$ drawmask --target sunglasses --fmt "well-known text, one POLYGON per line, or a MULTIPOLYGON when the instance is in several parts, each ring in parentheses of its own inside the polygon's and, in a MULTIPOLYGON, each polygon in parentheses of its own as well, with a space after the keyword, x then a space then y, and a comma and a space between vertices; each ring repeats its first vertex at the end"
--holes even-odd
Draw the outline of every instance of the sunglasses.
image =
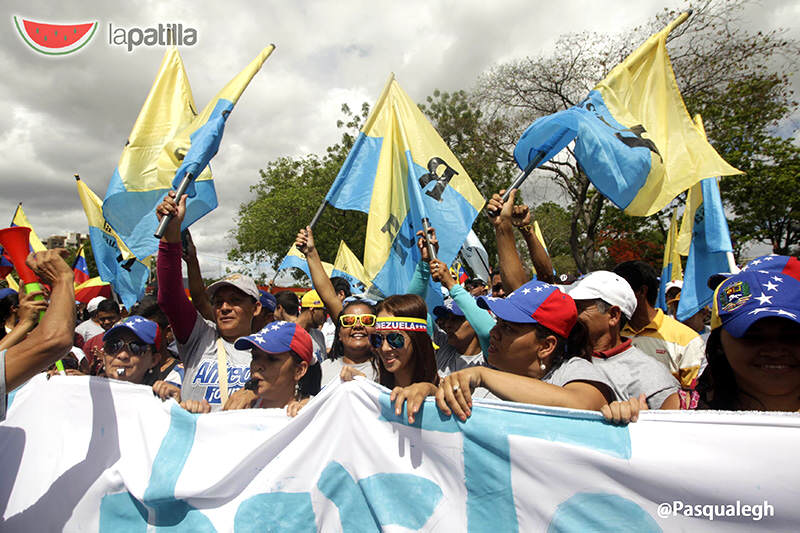
POLYGON ((405 344, 405 338, 400 332, 391 332, 384 335, 376 333, 370 335, 370 341, 372 346, 377 349, 383 345, 384 339, 389 343, 390 347, 397 349, 403 348, 405 344))
POLYGON ((370 314, 344 314, 340 316, 340 322, 341 326, 347 328, 354 327, 357 323, 364 327, 373 327, 376 322, 376 315, 370 314))
POLYGON ((111 340, 104 343, 103 348, 105 353, 112 356, 116 355, 126 348, 128 353, 134 356, 140 356, 146 353, 147 350, 150 345, 145 343, 141 343, 133 341, 129 342, 121 340, 111 340))

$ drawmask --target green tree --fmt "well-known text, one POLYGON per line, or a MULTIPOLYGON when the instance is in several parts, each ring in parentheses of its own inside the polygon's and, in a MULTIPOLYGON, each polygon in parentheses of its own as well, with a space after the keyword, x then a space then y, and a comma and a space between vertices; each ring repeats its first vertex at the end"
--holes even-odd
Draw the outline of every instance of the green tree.
MULTIPOLYGON (((341 141, 327 148, 323 156, 313 154, 300 158, 281 157, 268 163, 265 169, 260 170, 260 181, 250 189, 255 199, 240 205, 237 224, 232 233, 237 245, 229 252, 229 259, 256 263, 269 261, 275 269, 295 240, 296 233, 308 224, 327 193, 356 138, 357 132, 368 114, 369 106, 364 103, 360 114, 353 114, 347 105, 341 106, 345 118, 336 124, 344 130, 341 141)), ((316 244, 324 260, 333 262, 340 240, 344 240, 358 257, 363 257, 367 215, 360 212, 339 210, 328 206, 314 229, 316 244)))
MULTIPOLYGON (((665 9, 646 24, 618 35, 574 34, 561 37, 550 55, 529 57, 497 65, 481 77, 475 94, 486 114, 502 121, 507 128, 494 141, 511 152, 520 133, 537 118, 568 108, 580 102, 591 88, 645 39, 677 16, 677 12, 665 9)), ((797 43, 784 38, 781 30, 766 32, 754 31, 740 19, 745 8, 754 3, 748 0, 729 1, 707 0, 686 4, 695 11, 687 22, 677 28, 669 37, 669 50, 680 88, 690 112, 701 112, 714 105, 721 93, 734 84, 763 77, 774 71, 778 57, 786 70, 792 72, 800 54, 797 43)), ((568 148, 565 153, 543 166, 543 172, 535 173, 530 179, 552 181, 562 189, 570 215, 570 241, 571 253, 578 268, 586 272, 604 261, 603 248, 597 244, 605 210, 609 204, 594 188, 576 163, 572 152, 568 148)), ((736 93, 729 95, 728 104, 734 108, 729 124, 736 131, 746 128, 751 116, 739 110, 748 106, 736 98, 736 93)), ((637 220, 645 232, 652 221, 642 218, 637 220)), ((795 109, 797 105, 780 109, 782 118, 795 109)), ((712 144, 717 143, 717 136, 709 133, 712 144)), ((663 226, 663 211, 658 225, 663 226)), ((749 158, 760 160, 760 155, 749 158)))

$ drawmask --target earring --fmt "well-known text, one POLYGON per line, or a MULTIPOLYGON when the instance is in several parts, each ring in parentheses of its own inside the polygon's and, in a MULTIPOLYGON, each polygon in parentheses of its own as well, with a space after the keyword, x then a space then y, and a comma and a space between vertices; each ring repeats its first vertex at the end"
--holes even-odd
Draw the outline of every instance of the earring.
POLYGON ((543 373, 546 369, 546 366, 544 362, 540 362, 540 369, 543 373))

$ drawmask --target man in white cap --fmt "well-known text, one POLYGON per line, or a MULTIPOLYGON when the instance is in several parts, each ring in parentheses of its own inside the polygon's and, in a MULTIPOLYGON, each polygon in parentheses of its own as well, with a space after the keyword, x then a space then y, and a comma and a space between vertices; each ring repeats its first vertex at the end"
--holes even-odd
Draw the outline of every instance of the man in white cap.
POLYGON ((88 302, 86 309, 89 314, 90 318, 84 321, 75 328, 75 333, 79 335, 84 342, 95 336, 103 333, 106 331, 96 319, 97 310, 99 303, 105 300, 106 298, 98 296, 88 302))
POLYGON ((251 353, 249 349, 239 350, 233 345, 237 339, 251 334, 253 319, 261 310, 259 290, 252 279, 241 274, 232 274, 210 285, 207 290, 214 314, 214 321, 208 321, 202 317, 187 298, 182 284, 181 260, 182 250, 180 226, 185 214, 185 197, 177 204, 172 191, 156 209, 160 219, 167 213, 173 216, 159 245, 157 268, 158 280, 158 304, 167 316, 178 344, 179 355, 184 364, 185 370, 181 393, 181 401, 208 402, 212 411, 220 410, 233 392, 244 387, 250 376, 251 353))
POLYGON ((620 332, 635 311, 637 304, 636 296, 627 281, 614 273, 606 271, 596 271, 584 277, 571 287, 568 293, 575 301, 578 312, 578 319, 587 329, 593 354, 592 363, 605 374, 611 383, 618 398, 626 400, 643 396, 651 409, 676 409, 680 408, 679 384, 664 365, 634 347, 630 339, 622 337, 620 332))

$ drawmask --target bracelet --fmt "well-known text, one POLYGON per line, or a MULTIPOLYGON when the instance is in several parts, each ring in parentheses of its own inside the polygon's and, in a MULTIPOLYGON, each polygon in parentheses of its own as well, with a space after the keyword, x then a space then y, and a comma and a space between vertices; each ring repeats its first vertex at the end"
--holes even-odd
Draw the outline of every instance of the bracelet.
POLYGON ((530 233, 534 230, 532 226, 529 222, 528 224, 521 226, 518 227, 519 231, 523 233, 530 233))

